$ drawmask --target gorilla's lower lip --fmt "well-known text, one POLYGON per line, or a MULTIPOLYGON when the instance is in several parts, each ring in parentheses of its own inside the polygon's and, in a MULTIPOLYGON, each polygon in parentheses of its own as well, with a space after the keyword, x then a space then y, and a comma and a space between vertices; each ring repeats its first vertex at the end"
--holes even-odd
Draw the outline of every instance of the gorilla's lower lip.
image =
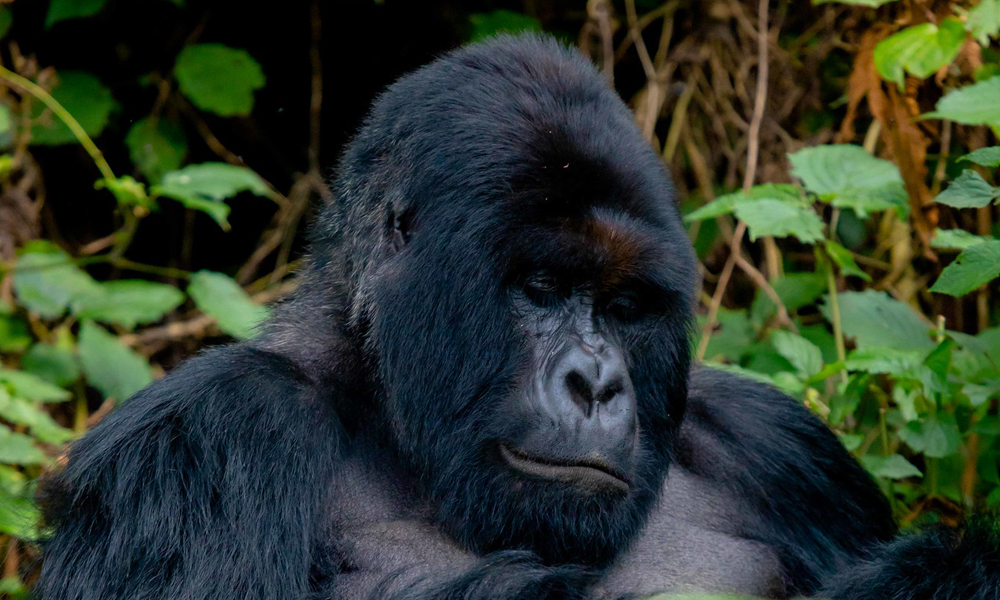
POLYGON ((627 494, 631 488, 627 480, 608 465, 596 460, 587 460, 567 462, 533 456, 501 443, 500 452, 505 461, 514 468, 524 473, 547 479, 570 483, 591 491, 605 491, 610 488, 627 494))

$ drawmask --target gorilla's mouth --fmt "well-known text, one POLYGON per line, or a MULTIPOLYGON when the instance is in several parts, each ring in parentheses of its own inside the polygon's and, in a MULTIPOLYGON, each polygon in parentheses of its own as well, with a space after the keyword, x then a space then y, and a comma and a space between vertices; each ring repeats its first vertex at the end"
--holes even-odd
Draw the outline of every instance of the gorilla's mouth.
POLYGON ((598 459, 585 459, 570 462, 528 455, 522 451, 502 443, 499 445, 501 456, 511 467, 526 474, 546 479, 569 483, 593 492, 613 490, 627 494, 631 488, 629 481, 624 475, 605 462, 598 459))

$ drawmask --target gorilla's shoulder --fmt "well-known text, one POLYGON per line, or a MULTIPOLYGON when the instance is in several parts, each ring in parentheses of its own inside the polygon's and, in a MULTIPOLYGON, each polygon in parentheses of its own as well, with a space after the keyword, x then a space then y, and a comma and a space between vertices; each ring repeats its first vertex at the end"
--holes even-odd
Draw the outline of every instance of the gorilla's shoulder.
POLYGON ((753 510, 748 533, 783 550, 783 561, 793 577, 808 578, 799 585, 815 585, 815 578, 835 570, 873 541, 891 538, 895 530, 887 501, 871 477, 844 448, 834 434, 802 404, 768 385, 711 368, 697 367, 692 370, 687 410, 676 449, 677 464, 696 475, 722 483, 753 510))

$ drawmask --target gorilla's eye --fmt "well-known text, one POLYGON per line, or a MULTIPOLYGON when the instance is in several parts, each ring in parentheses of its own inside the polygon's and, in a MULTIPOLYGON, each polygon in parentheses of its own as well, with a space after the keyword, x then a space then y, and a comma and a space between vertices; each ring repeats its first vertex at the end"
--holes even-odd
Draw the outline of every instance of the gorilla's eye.
POLYGON ((567 297, 567 287, 549 270, 539 270, 530 274, 524 279, 523 286, 524 293, 533 302, 541 306, 554 306, 567 297))
POLYGON ((642 316, 642 307, 638 295, 633 292, 623 292, 610 299, 607 305, 607 310, 609 315, 618 320, 625 322, 634 321, 642 316))

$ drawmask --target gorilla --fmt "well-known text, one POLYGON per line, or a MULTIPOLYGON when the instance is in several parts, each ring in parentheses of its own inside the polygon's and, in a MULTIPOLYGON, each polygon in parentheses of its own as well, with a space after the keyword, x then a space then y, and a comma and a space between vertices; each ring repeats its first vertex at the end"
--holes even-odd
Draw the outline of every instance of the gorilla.
POLYGON ((999 561, 995 531, 942 531, 897 541, 887 499, 827 428, 800 404, 767 386, 692 364, 689 347, 698 271, 666 169, 635 127, 630 111, 584 58, 548 38, 506 36, 456 51, 399 80, 381 96, 340 161, 333 205, 325 207, 313 231, 311 260, 298 288, 252 341, 206 351, 141 391, 70 448, 66 464, 40 487, 50 534, 36 594, 45 600, 356 599, 596 599, 703 590, 782 598, 819 593, 832 598, 997 598, 999 561))

